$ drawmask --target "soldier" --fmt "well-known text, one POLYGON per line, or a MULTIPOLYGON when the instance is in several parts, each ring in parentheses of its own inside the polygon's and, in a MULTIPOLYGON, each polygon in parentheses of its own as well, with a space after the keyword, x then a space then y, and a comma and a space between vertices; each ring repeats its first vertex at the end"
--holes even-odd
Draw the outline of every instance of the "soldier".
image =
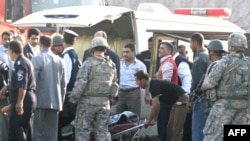
POLYGON ((63 35, 55 35, 54 37, 53 35, 52 42, 51 51, 55 54, 61 56, 63 52, 64 48, 62 44, 63 37, 61 36, 63 35))
MULTIPOLYGON (((209 57, 212 63, 209 66, 205 75, 206 78, 208 76, 210 72, 213 67, 217 62, 219 60, 224 56, 227 51, 223 46, 221 41, 216 39, 217 40, 211 40, 208 46, 209 53, 209 57)), ((207 116, 210 111, 214 102, 216 95, 215 97, 216 91, 213 89, 209 90, 204 91, 205 95, 204 95, 207 100, 208 100, 207 103, 208 103, 206 112, 207 116)), ((201 89, 202 90, 203 90, 202 86, 201 89)))
POLYGON ((78 73, 76 82, 71 95, 70 96, 70 101, 74 103, 78 102, 77 107, 76 116, 75 133, 75 137, 76 141, 89 141, 91 129, 93 129, 94 134, 96 140, 101 141, 111 141, 111 137, 108 128, 108 121, 110 113, 110 97, 116 97, 118 92, 117 76, 116 71, 115 65, 107 56, 106 58, 104 54, 108 47, 107 41, 102 37, 95 37, 91 43, 93 57, 89 57, 83 64, 78 73))
POLYGON ((223 137, 224 125, 231 124, 247 124, 247 112, 249 84, 250 75, 249 72, 250 67, 250 63, 248 58, 244 57, 244 52, 247 47, 247 39, 245 35, 241 33, 231 33, 228 39, 228 45, 229 55, 217 61, 214 65, 210 72, 205 78, 202 87, 203 90, 210 90, 214 89, 216 91, 215 100, 206 122, 204 130, 204 141, 212 141, 210 140, 222 141, 223 137))
MULTIPOLYGON (((118 82, 119 84, 120 74, 120 60, 119 56, 111 49, 109 47, 105 53, 105 55, 110 57, 111 60, 115 63, 117 72, 118 82)), ((106 32, 99 30, 101 31, 96 31, 94 35, 94 37, 102 37, 108 41, 108 38, 106 32)), ((92 56, 91 51, 90 52, 91 48, 90 48, 86 50, 85 51, 83 57, 82 63, 83 62, 87 59, 87 58, 92 56)))

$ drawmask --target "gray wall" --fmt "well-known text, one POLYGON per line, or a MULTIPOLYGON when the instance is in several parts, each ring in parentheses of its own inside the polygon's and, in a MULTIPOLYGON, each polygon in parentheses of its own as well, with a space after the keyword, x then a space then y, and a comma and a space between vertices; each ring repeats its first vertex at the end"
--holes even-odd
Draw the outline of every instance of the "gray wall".
POLYGON ((174 8, 215 8, 213 7, 220 8, 227 8, 231 9, 232 13, 231 17, 228 20, 236 24, 248 32, 250 32, 250 0, 109 0, 109 4, 114 6, 118 6, 127 7, 136 10, 136 9, 139 4, 139 3, 146 2, 155 2, 160 3, 164 5, 169 8, 170 11, 173 12, 174 8))

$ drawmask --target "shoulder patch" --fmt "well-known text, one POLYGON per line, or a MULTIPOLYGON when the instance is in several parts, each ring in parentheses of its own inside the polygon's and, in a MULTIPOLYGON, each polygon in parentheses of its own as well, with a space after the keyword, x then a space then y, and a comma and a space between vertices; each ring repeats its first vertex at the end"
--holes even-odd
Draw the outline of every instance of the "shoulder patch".
POLYGON ((18 60, 17 65, 20 65, 20 61, 19 62, 18 60))
POLYGON ((19 80, 20 82, 23 78, 23 73, 25 73, 21 70, 18 70, 17 75, 18 82, 19 80))

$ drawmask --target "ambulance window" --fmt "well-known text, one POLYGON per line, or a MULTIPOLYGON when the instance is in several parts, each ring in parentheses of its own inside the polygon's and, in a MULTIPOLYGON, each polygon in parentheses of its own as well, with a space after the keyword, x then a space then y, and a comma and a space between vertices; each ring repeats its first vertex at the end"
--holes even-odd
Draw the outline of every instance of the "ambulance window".
POLYGON ((47 9, 58 8, 72 6, 89 5, 105 5, 107 2, 107 0, 31 0, 31 5, 32 13, 35 12, 47 9))
POLYGON ((13 22, 25 16, 25 12, 24 5, 25 5, 24 0, 16 0, 10 1, 12 0, 6 0, 5 9, 5 21, 8 22, 13 22))

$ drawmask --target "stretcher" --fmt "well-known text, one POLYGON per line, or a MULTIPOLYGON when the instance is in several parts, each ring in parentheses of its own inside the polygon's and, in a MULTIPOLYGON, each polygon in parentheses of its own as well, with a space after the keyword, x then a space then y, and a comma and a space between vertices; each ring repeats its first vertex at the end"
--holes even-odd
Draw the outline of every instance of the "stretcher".
MULTIPOLYGON (((139 117, 135 114, 129 111, 126 111, 122 113, 116 115, 110 116, 109 121, 109 133, 110 131, 112 141, 139 141, 139 136, 138 134, 141 128, 144 127, 144 124, 140 124, 139 117)), ((62 136, 66 138, 64 138, 65 140, 67 137, 67 141, 73 141, 74 139, 74 129, 75 121, 72 121, 70 125, 62 129, 62 136)), ((95 141, 94 136, 92 133, 90 136, 90 141, 95 141)))
POLYGON ((140 136, 138 134, 141 128, 144 127, 144 124, 141 124, 132 126, 131 127, 121 131, 114 134, 111 134, 111 137, 112 141, 124 141, 124 139, 125 137, 125 140, 134 141, 139 141, 140 136))

